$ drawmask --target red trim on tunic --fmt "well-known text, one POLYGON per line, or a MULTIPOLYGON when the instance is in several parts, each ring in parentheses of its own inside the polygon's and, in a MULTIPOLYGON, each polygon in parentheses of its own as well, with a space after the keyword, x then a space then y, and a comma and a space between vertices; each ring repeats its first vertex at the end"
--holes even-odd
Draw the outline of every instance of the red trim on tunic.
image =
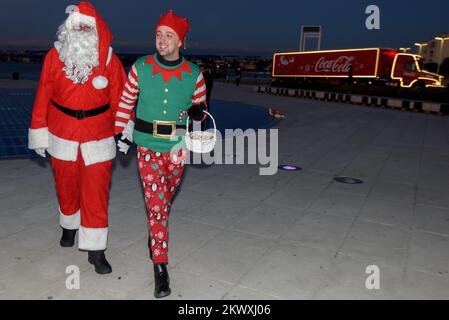
POLYGON ((182 71, 188 72, 189 73, 193 73, 188 62, 185 59, 183 64, 177 68, 173 69, 167 69, 160 66, 155 60, 153 55, 150 55, 145 61, 145 63, 154 65, 153 66, 153 76, 159 73, 161 73, 163 77, 165 83, 169 83, 167 82, 174 76, 175 76, 180 80, 182 80, 182 71))

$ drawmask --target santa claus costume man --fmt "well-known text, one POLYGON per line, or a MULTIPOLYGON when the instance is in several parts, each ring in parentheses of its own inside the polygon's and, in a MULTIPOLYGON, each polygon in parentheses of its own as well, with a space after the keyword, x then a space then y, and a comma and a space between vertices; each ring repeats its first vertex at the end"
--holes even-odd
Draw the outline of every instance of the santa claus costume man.
POLYGON ((95 271, 100 274, 111 273, 112 269, 104 254, 107 245, 108 231, 108 197, 111 174, 111 161, 116 155, 116 146, 114 138, 114 118, 126 75, 119 59, 113 52, 110 46, 112 36, 104 20, 89 2, 81 2, 75 6, 69 6, 66 11, 69 15, 65 22, 58 28, 58 38, 54 46, 46 55, 35 100, 29 132, 29 147, 44 158, 46 150, 50 155, 54 173, 59 209, 60 225, 63 231, 60 246, 71 248, 74 244, 76 231, 79 230, 78 243, 79 250, 88 250, 88 261, 95 266, 95 271))
POLYGON ((131 68, 118 108, 116 124, 116 133, 123 134, 118 142, 119 151, 128 152, 130 140, 134 140, 138 147, 137 154, 138 167, 143 188, 148 218, 150 257, 153 261, 155 281, 155 298, 163 298, 171 293, 167 268, 168 260, 168 218, 172 197, 181 181, 184 167, 184 160, 187 153, 181 136, 176 136, 176 129, 186 128, 187 113, 192 120, 205 120, 206 85, 199 67, 188 61, 180 54, 180 49, 184 42, 189 26, 188 20, 175 14, 170 10, 167 14, 161 17, 155 29, 155 41, 157 53, 139 58, 131 68), (132 138, 127 132, 134 116, 133 111, 136 104, 135 125, 132 138))

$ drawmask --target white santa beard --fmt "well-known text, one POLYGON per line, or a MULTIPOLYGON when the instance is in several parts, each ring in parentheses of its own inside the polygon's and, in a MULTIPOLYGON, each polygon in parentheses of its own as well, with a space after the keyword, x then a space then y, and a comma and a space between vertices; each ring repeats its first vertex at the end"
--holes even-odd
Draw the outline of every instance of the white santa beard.
POLYGON ((92 68, 99 65, 98 50, 98 36, 96 30, 90 32, 69 30, 63 23, 58 30, 58 41, 54 44, 58 48, 60 60, 66 65, 62 70, 66 73, 66 77, 71 80, 76 84, 84 84, 92 73, 92 68))

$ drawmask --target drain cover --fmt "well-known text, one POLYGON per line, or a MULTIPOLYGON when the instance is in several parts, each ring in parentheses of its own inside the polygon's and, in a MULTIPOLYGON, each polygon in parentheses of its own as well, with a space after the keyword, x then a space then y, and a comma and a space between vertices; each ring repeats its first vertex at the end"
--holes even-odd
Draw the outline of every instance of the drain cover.
POLYGON ((335 177, 334 180, 341 183, 348 184, 361 184, 364 182, 361 180, 356 178, 348 177, 335 177))
POLYGON ((296 166, 290 165, 282 165, 278 167, 280 170, 289 171, 299 171, 303 169, 301 168, 296 166))

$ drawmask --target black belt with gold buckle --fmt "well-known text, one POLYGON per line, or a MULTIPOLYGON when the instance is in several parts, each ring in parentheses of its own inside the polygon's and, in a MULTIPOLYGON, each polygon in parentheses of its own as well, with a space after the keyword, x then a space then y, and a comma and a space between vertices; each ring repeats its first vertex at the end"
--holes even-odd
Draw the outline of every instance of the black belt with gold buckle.
POLYGON ((152 122, 148 122, 138 118, 135 118, 135 125, 134 129, 141 132, 151 134, 155 137, 169 139, 175 136, 176 129, 186 129, 186 125, 177 125, 175 121, 163 121, 155 120, 152 122))

